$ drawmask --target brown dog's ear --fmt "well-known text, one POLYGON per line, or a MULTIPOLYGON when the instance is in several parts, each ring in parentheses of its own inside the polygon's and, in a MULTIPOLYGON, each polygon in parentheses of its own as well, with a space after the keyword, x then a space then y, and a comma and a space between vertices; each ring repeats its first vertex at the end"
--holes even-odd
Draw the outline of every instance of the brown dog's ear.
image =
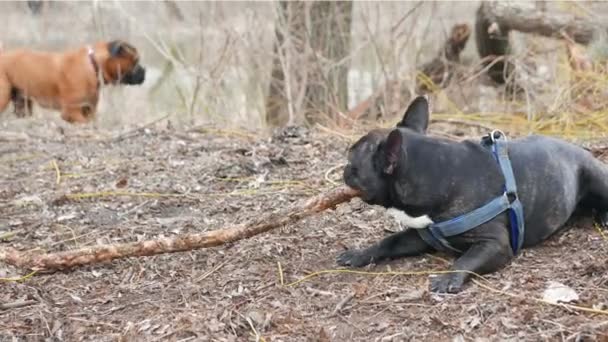
POLYGON ((124 55, 128 53, 129 54, 134 54, 134 50, 135 50, 132 46, 125 42, 120 40, 113 40, 108 43, 108 49, 112 57, 119 57, 124 55))
POLYGON ((423 95, 415 98, 410 104, 405 112, 403 117, 401 121, 397 124, 397 127, 404 127, 409 128, 415 131, 420 133, 425 134, 428 126, 429 118, 429 105, 428 98, 423 95))
POLYGON ((403 137, 399 129, 394 129, 389 135, 385 143, 385 155, 386 163, 383 171, 385 174, 392 175, 397 165, 401 153, 403 137))
POLYGON ((108 49, 112 57, 116 57, 120 56, 123 52, 122 42, 118 40, 113 40, 115 41, 110 41, 108 44, 108 49))

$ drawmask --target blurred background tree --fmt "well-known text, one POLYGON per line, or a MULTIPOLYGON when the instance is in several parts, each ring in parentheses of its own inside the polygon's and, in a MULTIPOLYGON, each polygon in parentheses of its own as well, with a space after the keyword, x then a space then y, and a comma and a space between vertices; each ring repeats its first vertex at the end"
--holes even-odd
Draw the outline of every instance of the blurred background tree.
POLYGON ((428 93, 432 98, 434 118, 439 120, 441 115, 458 121, 483 122, 489 126, 506 125, 529 131, 570 135, 586 134, 608 125, 608 78, 605 66, 608 54, 605 17, 608 13, 608 3, 560 1, 543 2, 429 1, 395 2, 346 1, 203 2, 199 1, 90 1, 70 2, 31 0, 0 2, 0 19, 7 29, 0 31, 0 44, 3 50, 24 47, 54 51, 80 46, 102 39, 125 38, 137 46, 149 72, 144 86, 103 89, 98 124, 109 127, 152 120, 169 114, 176 125, 210 124, 258 130, 294 124, 319 124, 332 129, 348 129, 391 124, 416 93, 428 93))
POLYGON ((275 126, 294 123, 304 120, 310 123, 328 116, 333 120, 339 120, 340 114, 347 110, 349 60, 351 44, 352 1, 322 1, 316 2, 294 1, 279 1, 277 5, 277 23, 275 27, 276 40, 274 44, 274 54, 269 91, 266 102, 266 120, 268 124, 275 126))

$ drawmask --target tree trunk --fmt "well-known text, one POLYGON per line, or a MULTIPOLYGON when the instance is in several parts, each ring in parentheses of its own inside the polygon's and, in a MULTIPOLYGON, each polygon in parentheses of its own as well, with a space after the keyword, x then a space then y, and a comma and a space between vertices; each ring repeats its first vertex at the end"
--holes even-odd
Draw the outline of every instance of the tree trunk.
POLYGON ((347 79, 349 65, 347 57, 350 52, 351 37, 350 32, 352 17, 352 1, 318 1, 314 2, 294 1, 279 1, 278 18, 276 22, 274 52, 270 86, 266 100, 266 122, 272 126, 282 126, 306 119, 313 122, 330 114, 330 118, 337 119, 337 112, 344 112, 347 107, 348 86, 347 79))
MULTIPOLYGON (((286 83, 286 72, 291 72, 295 56, 293 52, 296 49, 303 49, 306 38, 306 28, 305 24, 306 12, 306 3, 299 1, 279 1, 277 4, 277 19, 275 23, 275 41, 273 47, 273 58, 270 83, 268 93, 266 99, 266 123, 272 126, 281 126, 294 123, 293 112, 295 110, 293 100, 289 103, 291 95, 295 95, 294 91, 289 97, 287 93, 290 90, 286 83), (291 111, 288 106, 292 106, 291 111)), ((293 73, 291 77, 296 77, 293 73)))
POLYGON ((100 245, 77 250, 45 254, 34 254, 27 252, 20 252, 12 248, 0 249, 0 261, 16 266, 36 270, 58 270, 136 256, 146 256, 187 251, 197 249, 213 247, 251 237, 273 229, 294 223, 304 218, 334 207, 359 195, 358 191, 346 186, 341 186, 330 191, 316 196, 306 201, 275 213, 266 214, 256 218, 250 222, 223 229, 197 234, 189 234, 161 239, 111 245, 100 245))
POLYGON ((348 88, 347 79, 349 67, 348 58, 350 51, 351 43, 352 1, 316 1, 311 4, 310 13, 310 31, 309 43, 312 49, 313 68, 306 91, 304 107, 308 119, 313 122, 328 114, 333 121, 340 121, 341 117, 338 113, 346 113, 348 97, 348 88))
POLYGON ((492 13, 492 3, 482 2, 476 13, 475 29, 476 33, 476 44, 478 53, 482 60, 482 66, 487 69, 487 75, 495 82, 503 85, 513 72, 514 67, 505 57, 510 53, 509 30, 508 26, 501 26, 495 22, 495 18, 492 13))

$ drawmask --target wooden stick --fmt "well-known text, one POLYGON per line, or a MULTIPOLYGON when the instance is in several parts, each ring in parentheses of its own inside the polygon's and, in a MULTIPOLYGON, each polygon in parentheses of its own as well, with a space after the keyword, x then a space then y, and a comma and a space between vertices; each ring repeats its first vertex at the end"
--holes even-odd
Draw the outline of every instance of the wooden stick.
POLYGON ((173 237, 130 243, 93 246, 71 251, 43 254, 36 254, 17 251, 13 248, 0 249, 0 261, 19 267, 35 270, 60 270, 80 266, 104 262, 127 257, 146 256, 187 251, 217 246, 247 238, 263 233, 275 228, 295 223, 303 218, 323 211, 358 196, 359 192, 347 186, 340 186, 328 192, 316 196, 303 203, 299 203, 287 209, 264 215, 250 222, 227 228, 196 234, 177 235, 173 237))

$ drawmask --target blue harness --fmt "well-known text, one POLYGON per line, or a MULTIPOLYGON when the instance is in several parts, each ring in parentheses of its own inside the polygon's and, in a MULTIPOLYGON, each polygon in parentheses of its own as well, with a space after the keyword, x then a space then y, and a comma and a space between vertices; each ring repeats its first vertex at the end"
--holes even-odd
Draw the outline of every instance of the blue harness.
POLYGON ((510 227, 510 239, 513 255, 517 255, 523 245, 524 231, 524 224, 523 207, 517 196, 516 183, 508 153, 507 143, 503 133, 496 130, 481 140, 482 147, 490 148, 499 165, 505 180, 504 193, 486 204, 470 212, 442 222, 434 223, 423 229, 416 229, 423 240, 437 250, 450 251, 462 253, 459 249, 455 248, 448 243, 446 238, 464 233, 492 219, 507 210, 509 215, 510 227))

